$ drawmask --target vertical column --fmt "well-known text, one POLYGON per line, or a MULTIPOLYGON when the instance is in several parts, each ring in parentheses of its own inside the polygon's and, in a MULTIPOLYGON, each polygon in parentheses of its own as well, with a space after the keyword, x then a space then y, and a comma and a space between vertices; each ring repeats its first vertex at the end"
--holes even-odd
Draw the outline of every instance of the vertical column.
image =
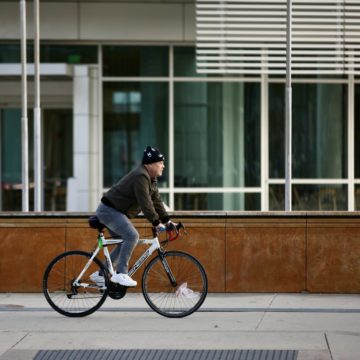
POLYGON ((98 198, 99 186, 97 172, 99 171, 98 167, 99 149, 98 139, 96 135, 96 130, 99 123, 98 118, 98 106, 97 79, 98 73, 96 69, 80 65, 74 67, 73 78, 73 162, 73 178, 69 180, 68 187, 67 211, 94 211, 98 198))
POLYGON ((90 211, 94 211, 100 199, 102 191, 101 179, 100 175, 101 167, 100 159, 101 155, 100 148, 101 144, 99 134, 101 125, 99 115, 99 69, 95 66, 89 67, 90 103, 90 140, 89 157, 90 178, 89 199, 90 211))
POLYGON ((347 134, 348 142, 348 181, 349 179, 348 188, 348 211, 355 211, 355 148, 355 116, 354 112, 355 100, 355 88, 354 75, 352 74, 348 76, 349 81, 348 84, 348 136, 347 134))
POLYGON ((42 159, 41 144, 42 138, 41 134, 42 130, 41 121, 40 94, 40 24, 39 26, 40 18, 39 0, 34 0, 34 181, 35 185, 34 190, 34 211, 42 211, 44 207, 43 202, 43 192, 42 169, 42 159))
POLYGON ((285 107, 285 211, 292 211, 292 67, 292 0, 287 0, 287 17, 286 52, 286 84, 285 107))
POLYGON ((261 135, 260 133, 261 141, 260 140, 261 146, 261 197, 261 211, 268 211, 269 209, 269 144, 269 89, 268 74, 265 73, 261 75, 261 135))
POLYGON ((20 0, 20 21, 21 43, 21 65, 22 101, 22 113, 21 118, 22 128, 21 133, 22 131, 22 212, 29 212, 29 170, 28 137, 28 123, 27 108, 28 104, 27 99, 28 94, 27 91, 27 47, 26 16, 26 0, 20 0))
POLYGON ((174 176, 175 169, 174 165, 175 157, 175 142, 174 144, 175 139, 174 135, 175 131, 174 124, 175 119, 174 118, 175 114, 174 101, 174 47, 171 45, 169 49, 169 76, 170 80, 169 83, 169 147, 169 159, 168 164, 169 172, 168 170, 169 182, 169 200, 168 205, 170 210, 174 211, 175 205, 174 182, 174 176))
MULTIPOLYGON (((2 165, 2 151, 3 133, 2 118, 3 112, 0 108, 0 184, 4 183, 3 182, 2 175, 3 168, 2 165)), ((3 202, 2 197, 3 199, 3 186, 0 186, 0 211, 2 211, 3 207, 3 202)))

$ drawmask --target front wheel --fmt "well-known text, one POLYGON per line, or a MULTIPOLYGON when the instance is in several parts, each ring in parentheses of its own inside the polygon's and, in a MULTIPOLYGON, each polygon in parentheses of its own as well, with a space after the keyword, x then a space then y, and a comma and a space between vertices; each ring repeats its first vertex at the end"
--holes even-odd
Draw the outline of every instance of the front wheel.
POLYGON ((202 304, 206 298, 208 286, 207 279, 205 271, 199 261, 189 254, 177 251, 170 251, 158 255, 146 266, 142 278, 142 290, 146 301, 152 309, 161 315, 168 317, 184 317, 189 315, 196 311, 202 304))
POLYGON ((90 277, 94 272, 99 271, 105 276, 107 272, 103 264, 95 257, 86 270, 84 270, 91 257, 91 254, 83 251, 70 251, 61 254, 51 261, 45 271, 43 279, 43 291, 46 299, 53 309, 63 315, 71 317, 79 317, 89 315, 98 309, 104 302, 107 296, 108 292, 107 286, 108 282, 107 276, 104 277, 106 283, 100 284, 95 283, 90 277), (75 281, 83 271, 82 275, 78 282, 75 281))

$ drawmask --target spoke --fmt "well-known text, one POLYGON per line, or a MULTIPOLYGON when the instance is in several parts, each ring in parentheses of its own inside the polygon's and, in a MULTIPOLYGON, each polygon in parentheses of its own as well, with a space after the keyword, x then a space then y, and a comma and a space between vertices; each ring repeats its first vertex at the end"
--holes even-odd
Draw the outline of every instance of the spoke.
POLYGON ((73 251, 61 255, 54 260, 49 266, 45 274, 44 293, 46 298, 51 306, 57 311, 68 316, 83 316, 89 314, 97 309, 103 302, 107 295, 106 288, 104 291, 102 286, 97 285, 90 280, 90 276, 92 272, 102 270, 99 262, 92 262, 91 266, 87 269, 78 285, 72 284, 83 270, 91 255, 80 251, 73 251))
POLYGON ((166 254, 167 263, 177 282, 177 286, 173 287, 170 282, 160 258, 156 258, 145 271, 143 281, 143 286, 145 298, 151 307, 156 311, 166 316, 185 316, 193 312, 200 306, 204 299, 207 291, 206 278, 199 264, 191 257, 183 253, 177 252, 171 252, 166 254))

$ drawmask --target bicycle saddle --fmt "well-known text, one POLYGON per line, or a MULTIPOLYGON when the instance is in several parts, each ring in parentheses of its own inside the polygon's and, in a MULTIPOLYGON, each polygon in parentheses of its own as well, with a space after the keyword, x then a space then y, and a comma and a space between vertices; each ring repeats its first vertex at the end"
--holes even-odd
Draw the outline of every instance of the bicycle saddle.
POLYGON ((105 227, 100 221, 96 215, 93 215, 89 217, 88 222, 90 227, 94 229, 97 229, 100 233, 105 227))

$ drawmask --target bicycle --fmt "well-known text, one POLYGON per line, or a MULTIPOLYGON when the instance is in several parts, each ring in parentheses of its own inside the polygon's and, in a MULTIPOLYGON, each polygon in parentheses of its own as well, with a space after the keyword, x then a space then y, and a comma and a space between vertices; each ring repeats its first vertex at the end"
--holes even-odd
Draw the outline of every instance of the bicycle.
MULTIPOLYGON (((104 235, 104 225, 100 223, 95 215, 89 218, 89 226, 98 230, 97 243, 94 251, 90 253, 78 250, 64 252, 53 259, 46 268, 43 279, 43 292, 48 303, 56 311, 63 315, 71 317, 80 317, 90 315, 100 308, 108 296, 114 299, 120 299, 125 296, 128 288, 110 281, 111 276, 115 273, 114 266, 111 261, 108 246, 122 243, 122 239, 107 239, 104 235), (104 284, 98 284, 91 280, 90 276, 97 271, 104 275, 104 284), (105 257, 106 266, 96 257, 102 249, 105 257)), ((155 312, 166 317, 179 318, 187 316, 199 309, 206 297, 208 289, 208 282, 204 268, 196 258, 184 252, 178 251, 166 251, 165 248, 168 243, 177 239, 181 233, 186 231, 183 224, 179 223, 175 228, 167 232, 166 240, 160 242, 158 232, 153 227, 153 239, 140 239, 138 244, 148 245, 147 249, 135 262, 128 274, 132 276, 156 250, 157 255, 151 259, 144 269, 141 282, 142 293, 147 303, 155 312)))

